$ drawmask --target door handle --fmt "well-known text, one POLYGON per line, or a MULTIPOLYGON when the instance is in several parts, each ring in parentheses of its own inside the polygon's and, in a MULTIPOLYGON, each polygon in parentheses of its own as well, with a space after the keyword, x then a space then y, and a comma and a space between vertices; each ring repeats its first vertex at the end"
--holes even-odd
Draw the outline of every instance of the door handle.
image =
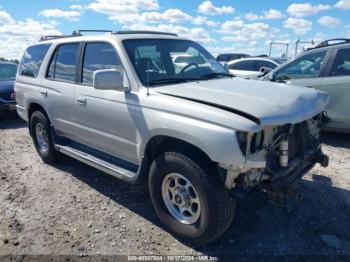
POLYGON ((47 90, 44 91, 42 91, 40 92, 42 96, 47 97, 47 93, 48 95, 47 90))
POLYGON ((84 97, 79 97, 78 99, 77 97, 77 102, 81 105, 86 105, 86 98, 84 97))

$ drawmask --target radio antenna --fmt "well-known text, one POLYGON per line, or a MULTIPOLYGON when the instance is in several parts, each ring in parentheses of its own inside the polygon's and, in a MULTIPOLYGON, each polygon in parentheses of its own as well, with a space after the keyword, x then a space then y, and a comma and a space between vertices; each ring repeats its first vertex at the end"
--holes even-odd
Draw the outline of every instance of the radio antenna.
POLYGON ((146 76, 146 84, 147 92, 147 96, 150 95, 149 90, 149 77, 150 65, 150 61, 147 61, 147 65, 146 76))

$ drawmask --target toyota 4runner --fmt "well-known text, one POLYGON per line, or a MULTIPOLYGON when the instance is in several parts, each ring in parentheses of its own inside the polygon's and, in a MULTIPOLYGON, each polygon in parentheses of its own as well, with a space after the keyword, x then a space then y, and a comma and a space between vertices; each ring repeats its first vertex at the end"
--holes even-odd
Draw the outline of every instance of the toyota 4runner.
POLYGON ((235 78, 199 44, 170 33, 140 31, 114 32, 98 35, 81 35, 82 31, 76 31, 70 36, 57 36, 43 37, 40 42, 27 48, 19 67, 15 87, 18 113, 27 122, 36 150, 45 163, 54 163, 61 153, 70 156, 129 183, 148 182, 152 202, 159 218, 171 233, 187 241, 195 243, 207 243, 217 238, 229 227, 234 216, 235 198, 255 189, 273 193, 286 191, 317 163, 327 167, 328 159, 321 151, 319 132, 325 119, 323 111, 328 101, 328 95, 321 91, 296 87, 286 87, 282 84, 254 81, 235 78), (176 66, 173 58, 180 55, 193 57, 187 65, 176 66))

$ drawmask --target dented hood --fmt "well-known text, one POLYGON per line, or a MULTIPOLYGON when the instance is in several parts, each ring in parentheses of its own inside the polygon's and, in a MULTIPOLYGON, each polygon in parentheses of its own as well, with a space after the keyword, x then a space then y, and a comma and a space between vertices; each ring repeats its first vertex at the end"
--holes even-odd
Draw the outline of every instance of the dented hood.
POLYGON ((217 79, 164 86, 153 88, 159 93, 214 107, 235 113, 250 119, 258 124, 265 125, 280 125, 289 123, 294 124, 305 120, 311 118, 325 109, 328 102, 328 97, 327 93, 313 89, 282 84, 234 78, 226 78, 222 79, 217 79))

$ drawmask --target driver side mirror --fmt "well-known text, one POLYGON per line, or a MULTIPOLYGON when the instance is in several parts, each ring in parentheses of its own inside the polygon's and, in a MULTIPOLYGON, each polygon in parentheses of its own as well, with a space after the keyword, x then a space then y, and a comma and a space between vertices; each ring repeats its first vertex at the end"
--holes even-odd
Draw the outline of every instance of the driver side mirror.
POLYGON ((272 71, 272 69, 268 67, 261 67, 259 71, 261 72, 263 76, 267 74, 272 71))
POLYGON ((115 69, 101 69, 103 70, 98 70, 94 71, 93 76, 93 85, 95 89, 102 90, 113 90, 124 91, 128 91, 128 87, 124 86, 124 79, 123 75, 124 71, 121 72, 115 69))

